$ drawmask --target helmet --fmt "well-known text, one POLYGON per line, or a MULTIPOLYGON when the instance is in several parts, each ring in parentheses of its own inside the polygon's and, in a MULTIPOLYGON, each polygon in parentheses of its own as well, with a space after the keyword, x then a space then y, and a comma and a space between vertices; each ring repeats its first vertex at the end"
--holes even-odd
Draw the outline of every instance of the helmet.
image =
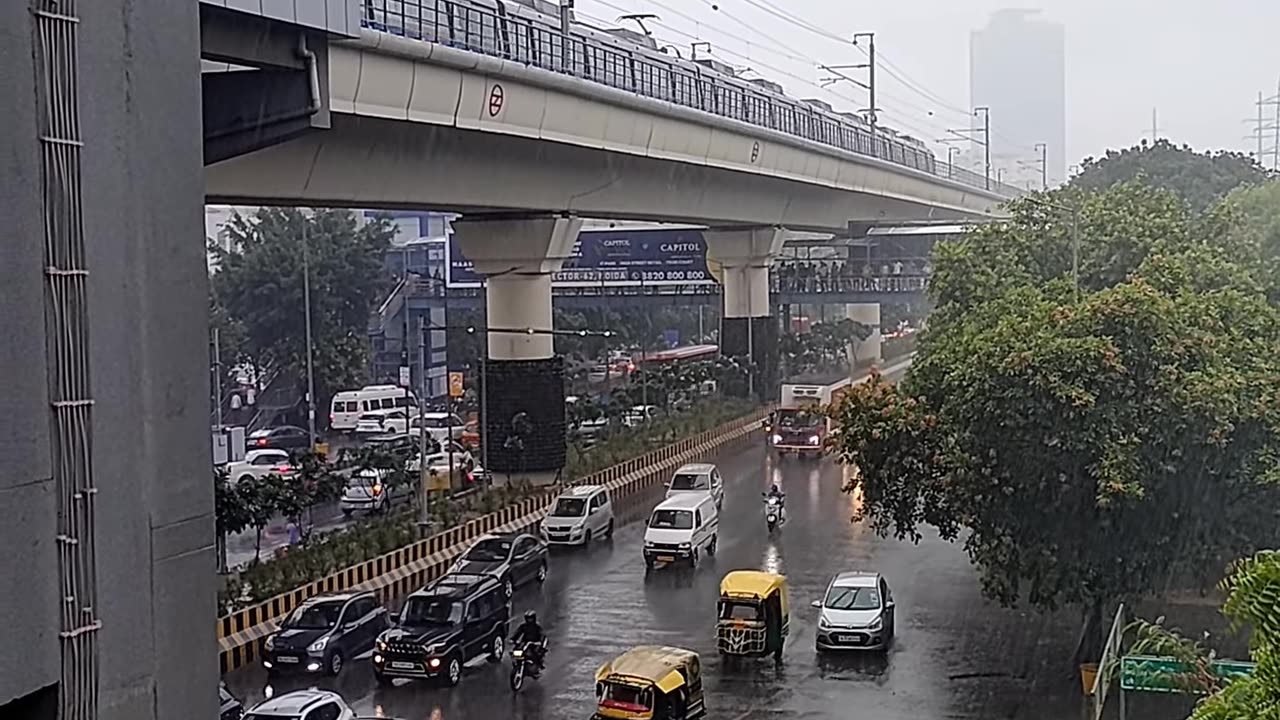
POLYGON ((527 610, 524 615, 524 619, 526 623, 537 623, 537 613, 533 610, 527 610))

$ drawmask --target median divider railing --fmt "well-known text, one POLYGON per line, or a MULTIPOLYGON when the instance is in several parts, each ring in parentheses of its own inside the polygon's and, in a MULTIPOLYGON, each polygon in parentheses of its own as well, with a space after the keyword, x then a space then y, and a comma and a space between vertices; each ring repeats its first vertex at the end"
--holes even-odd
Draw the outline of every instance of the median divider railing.
MULTIPOLYGON (((291 591, 219 618, 217 628, 221 672, 225 673, 252 663, 260 654, 262 641, 275 630, 275 621, 292 611, 307 599, 325 593, 352 590, 375 590, 385 602, 406 594, 441 576, 470 542, 487 533, 515 531, 537 526, 561 488, 557 487, 412 544, 342 570, 291 591)), ((608 487, 616 512, 644 499, 644 491, 664 482, 679 465, 703 459, 747 438, 760 424, 768 410, 761 410, 589 475, 571 484, 596 484, 608 487)))

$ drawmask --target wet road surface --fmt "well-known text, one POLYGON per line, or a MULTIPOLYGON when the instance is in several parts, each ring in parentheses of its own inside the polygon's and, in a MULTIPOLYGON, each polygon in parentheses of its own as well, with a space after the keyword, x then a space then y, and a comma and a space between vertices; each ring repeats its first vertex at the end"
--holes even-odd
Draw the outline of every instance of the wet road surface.
MULTIPOLYGON (((547 671, 514 696, 507 686, 508 663, 471 665, 459 687, 451 689, 420 683, 378 689, 365 659, 349 664, 340 678, 282 679, 272 688, 276 693, 314 684, 340 691, 361 715, 427 720, 467 720, 588 718, 593 710, 594 671, 603 662, 638 644, 668 644, 692 648, 702 654, 709 718, 732 720, 846 718, 874 720, 975 719, 1078 720, 1080 713, 1079 679, 1070 663, 1078 628, 1075 614, 1053 616, 999 609, 982 600, 975 574, 960 547, 927 535, 920 545, 878 538, 866 528, 849 522, 858 497, 840 491, 845 470, 832 461, 770 460, 760 444, 717 458, 727 488, 717 554, 692 571, 663 567, 646 579, 641 554, 643 524, 635 521, 619 528, 613 540, 583 551, 555 552, 546 585, 518 590, 513 617, 534 607, 552 639, 547 671), (714 647, 714 619, 719 580, 727 571, 748 568, 786 573, 791 587, 792 631, 781 666, 767 660, 725 666, 714 647), (851 569, 877 570, 886 577, 897 599, 897 639, 888 654, 816 655, 813 645, 817 611, 811 607, 835 572, 851 569), (788 522, 773 538, 766 533, 759 496, 773 480, 787 492, 788 522)), ((233 693, 251 700, 261 699, 267 678, 259 666, 228 676, 233 693)))

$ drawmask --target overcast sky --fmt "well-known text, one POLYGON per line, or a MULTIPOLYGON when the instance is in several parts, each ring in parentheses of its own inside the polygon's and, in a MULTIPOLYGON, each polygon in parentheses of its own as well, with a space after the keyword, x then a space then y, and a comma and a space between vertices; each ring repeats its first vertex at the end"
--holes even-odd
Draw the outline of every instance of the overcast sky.
POLYGON ((577 0, 579 16, 590 23, 612 25, 623 12, 651 12, 662 17, 651 29, 661 42, 678 45, 687 58, 691 41, 710 40, 716 57, 782 83, 793 96, 824 98, 841 110, 866 107, 865 92, 846 83, 833 88, 835 96, 814 87, 821 74, 815 63, 852 64, 866 61, 860 50, 833 39, 874 30, 879 56, 915 87, 882 73, 878 80, 882 121, 929 141, 940 137, 948 127, 967 127, 969 33, 984 26, 991 11, 1007 7, 1042 9, 1044 17, 1065 25, 1067 42, 1067 163, 1133 143, 1150 134, 1152 107, 1157 108, 1161 136, 1200 148, 1255 149, 1246 118, 1255 117, 1258 91, 1274 97, 1280 77, 1280 0, 1044 0, 1020 3, 998 0, 901 0, 894 2, 855 0, 577 0), (789 16, 822 32, 803 28, 779 16, 789 16))

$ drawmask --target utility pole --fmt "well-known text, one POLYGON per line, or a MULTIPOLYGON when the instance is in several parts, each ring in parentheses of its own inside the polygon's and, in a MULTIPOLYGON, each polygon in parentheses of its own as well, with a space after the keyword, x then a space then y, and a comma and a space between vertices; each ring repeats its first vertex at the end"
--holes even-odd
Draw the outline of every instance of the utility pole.
POLYGON ((1154 146, 1158 138, 1159 129, 1158 128, 1158 109, 1154 107, 1152 109, 1151 138, 1151 141, 1154 146))
POLYGON ((990 191, 991 173, 991 155, 990 132, 990 106, 979 106, 974 108, 973 114, 976 116, 981 113, 983 117, 983 126, 982 130, 983 136, 985 176, 985 188, 990 191))
POLYGON ((1273 170, 1280 169, 1280 85, 1275 96, 1267 98, 1260 90, 1256 103, 1257 113, 1255 119, 1245 121, 1255 124, 1253 132, 1249 137, 1255 141, 1256 147, 1254 157, 1259 164, 1264 163, 1264 157, 1268 154, 1272 155, 1273 170), (1275 119, 1269 125, 1265 111, 1267 107, 1275 107, 1275 119), (1270 148, 1265 145, 1265 140, 1269 132, 1274 134, 1273 144, 1270 148))
POLYGON ((220 358, 220 334, 218 328, 213 328, 213 356, 215 399, 215 424, 220 430, 223 424, 222 397, 222 366, 220 358))
POLYGON ((316 442, 315 409, 313 361, 312 317, 310 299, 308 221, 306 214, 301 212, 304 277, 304 301, 307 383, 307 398, 309 445, 311 451, 315 452, 316 442))
POLYGON ((559 10, 561 33, 566 36, 570 35, 571 31, 571 24, 575 0, 560 0, 559 10))
POLYGON ((868 63, 841 65, 819 65, 819 69, 825 70, 832 73, 833 77, 821 80, 822 87, 842 81, 846 81, 868 91, 869 97, 869 107, 866 111, 873 144, 877 133, 878 113, 879 109, 876 104, 876 76, 875 33, 871 32, 854 33, 851 43, 857 47, 860 39, 868 39, 868 63), (868 72, 868 79, 865 83, 842 72, 844 70, 860 70, 865 68, 868 72))
POLYGON ((1278 80, 1277 87, 1277 94, 1274 99, 1275 110, 1273 150, 1273 171, 1280 171, 1280 80, 1278 80))
POLYGON ((953 177, 954 161, 954 156, 959 153, 959 149, 949 145, 947 149, 948 151, 948 178, 953 177))
POLYGON ((1040 151, 1040 157, 1039 162, 1041 174, 1042 186, 1042 191, 1047 190, 1047 143, 1037 143, 1034 148, 1040 151))
MULTIPOLYGON (((420 500, 419 505, 419 525, 423 537, 428 536, 430 519, 429 510, 429 503, 430 493, 427 480, 428 475, 427 450, 427 432, 426 423, 421 417, 421 408, 420 408, 418 445, 419 483, 420 500)), ((418 334, 419 338, 419 348, 418 367, 420 382, 425 383, 419 400, 420 405, 426 401, 425 376, 425 362, 427 335, 427 324, 419 318, 418 334)), ((406 335, 405 341, 406 347, 409 341, 406 335)))

